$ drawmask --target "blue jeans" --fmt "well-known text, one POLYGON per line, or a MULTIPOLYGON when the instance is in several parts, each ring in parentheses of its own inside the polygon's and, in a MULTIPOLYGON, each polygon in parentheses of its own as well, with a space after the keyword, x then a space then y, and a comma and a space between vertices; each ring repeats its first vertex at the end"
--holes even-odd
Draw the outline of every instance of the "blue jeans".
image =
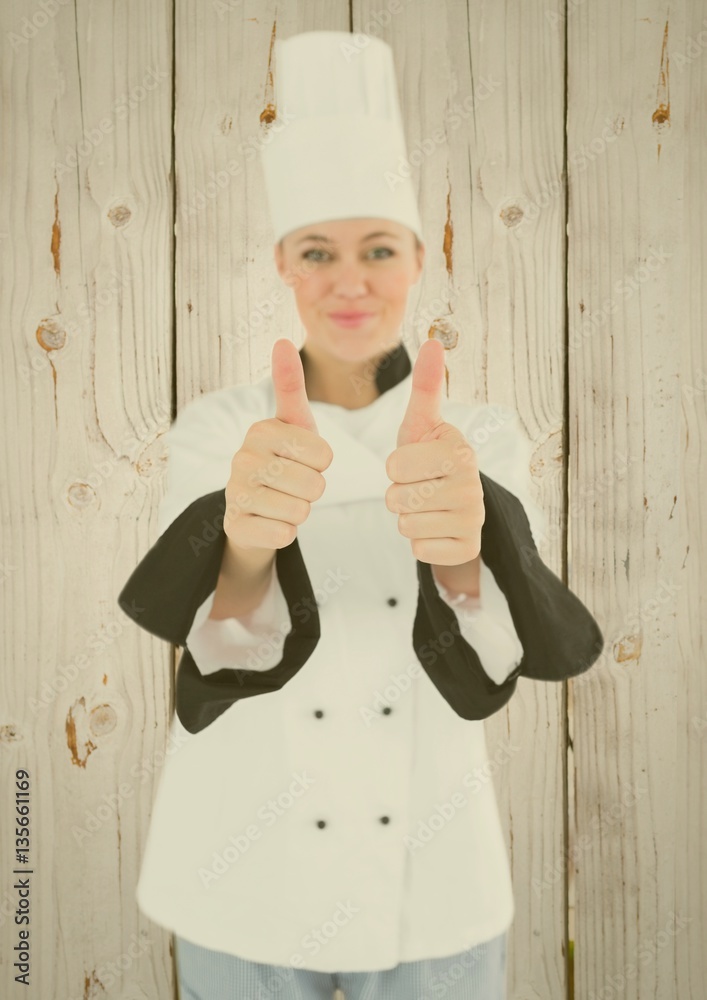
POLYGON ((342 991, 346 1000, 460 1000, 506 1000, 506 955, 507 931, 497 937, 463 952, 448 957, 402 963, 390 970, 347 973, 328 973, 252 962, 232 955, 204 948, 180 937, 175 938, 180 1000, 332 1000, 335 988, 342 991))

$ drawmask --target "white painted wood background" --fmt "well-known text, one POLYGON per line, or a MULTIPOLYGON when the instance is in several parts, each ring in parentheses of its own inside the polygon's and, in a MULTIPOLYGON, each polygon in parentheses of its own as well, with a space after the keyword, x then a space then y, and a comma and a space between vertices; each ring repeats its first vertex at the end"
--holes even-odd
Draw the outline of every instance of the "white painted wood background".
POLYGON ((2 584, 4 635, 0 706, 2 813, 1 996, 65 1000, 167 1000, 176 996, 171 936, 137 912, 134 889, 172 710, 174 651, 133 624, 117 607, 118 591, 155 539, 166 458, 162 437, 177 410, 200 393, 266 375, 274 338, 303 338, 292 300, 277 278, 258 156, 273 111, 272 41, 316 27, 378 34, 394 48, 409 151, 412 156, 428 247, 425 274, 412 293, 404 337, 411 352, 436 330, 448 347, 449 395, 467 401, 505 403, 517 408, 535 448, 532 471, 551 528, 539 546, 543 557, 595 614, 607 641, 600 661, 566 686, 520 681, 512 703, 487 722, 489 754, 508 735, 521 749, 494 775, 511 859, 517 910, 509 948, 509 1000, 701 1000, 707 993, 706 905, 707 705, 704 651, 706 435, 707 11, 702 0, 623 2, 572 0, 318 2, 283 4, 250 0, 7 0, 1 5, 2 169, 0 232, 3 371, 2 584), (20 767, 32 773, 31 987, 14 983, 14 773, 20 767))

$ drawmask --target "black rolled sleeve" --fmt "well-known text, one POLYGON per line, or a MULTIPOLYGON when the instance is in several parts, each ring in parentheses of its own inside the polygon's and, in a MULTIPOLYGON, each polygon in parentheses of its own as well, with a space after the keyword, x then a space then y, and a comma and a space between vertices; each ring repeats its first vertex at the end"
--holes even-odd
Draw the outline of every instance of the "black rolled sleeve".
POLYGON ((167 527, 133 572, 118 597, 118 604, 126 614, 147 631, 184 648, 176 678, 176 713, 183 726, 193 734, 205 728, 238 700, 278 690, 291 679, 310 657, 320 639, 320 622, 313 590, 297 539, 287 546, 276 551, 275 567, 288 607, 292 627, 284 642, 282 660, 267 671, 224 668, 206 676, 201 674, 186 645, 186 640, 199 607, 216 588, 226 540, 223 524, 226 502, 224 488, 196 499, 167 527))
POLYGON ((496 684, 486 673, 475 650, 462 636, 455 611, 440 596, 433 577, 431 564, 417 560, 418 602, 413 628, 413 643, 418 659, 440 693, 461 718, 477 721, 492 715, 508 702, 516 689, 518 675, 542 681, 561 681, 586 671, 600 656, 605 641, 596 621, 585 606, 541 559, 532 535, 527 516, 519 499, 495 481, 479 472, 484 494, 485 518, 481 534, 481 555, 506 598, 523 654, 521 661, 502 684, 496 684))

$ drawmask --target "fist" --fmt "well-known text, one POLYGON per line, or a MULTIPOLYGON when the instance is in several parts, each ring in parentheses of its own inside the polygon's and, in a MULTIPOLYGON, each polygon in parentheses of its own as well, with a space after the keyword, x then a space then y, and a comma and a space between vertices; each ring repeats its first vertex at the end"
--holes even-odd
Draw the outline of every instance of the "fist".
POLYGON ((323 494, 326 483, 322 473, 334 459, 332 449, 318 433, 306 394, 304 374, 299 353, 291 341, 279 338, 273 346, 271 365, 276 405, 276 416, 255 422, 248 430, 243 443, 233 457, 230 477, 225 490, 226 506, 224 529, 230 543, 244 549, 260 548, 273 550, 285 547, 295 539, 298 526, 308 518, 313 503, 323 494))
POLYGON ((462 433, 440 416, 440 403, 444 374, 444 348, 438 340, 428 340, 421 347, 413 369, 411 395, 397 438, 397 447, 388 457, 385 470, 392 482, 385 495, 386 507, 398 516, 398 531, 410 540, 413 554, 418 560, 440 566, 455 566, 475 560, 481 550, 481 531, 485 516, 483 493, 475 452, 462 433))

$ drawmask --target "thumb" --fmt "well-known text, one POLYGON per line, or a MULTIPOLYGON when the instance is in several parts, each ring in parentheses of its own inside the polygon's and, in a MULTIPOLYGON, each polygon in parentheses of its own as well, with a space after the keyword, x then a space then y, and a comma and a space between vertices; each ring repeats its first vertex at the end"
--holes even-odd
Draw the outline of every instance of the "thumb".
POLYGON ((426 433, 432 430, 442 422, 440 411, 441 393, 445 370, 444 357, 444 348, 440 341, 428 339, 419 350, 412 373, 412 389, 407 408, 398 432, 397 446, 420 441, 426 433))
POLYGON ((275 395, 276 410, 275 417, 286 423, 297 425, 317 433, 316 425, 307 397, 302 363, 298 350, 292 342, 284 338, 279 338, 273 346, 271 360, 271 371, 275 395))

